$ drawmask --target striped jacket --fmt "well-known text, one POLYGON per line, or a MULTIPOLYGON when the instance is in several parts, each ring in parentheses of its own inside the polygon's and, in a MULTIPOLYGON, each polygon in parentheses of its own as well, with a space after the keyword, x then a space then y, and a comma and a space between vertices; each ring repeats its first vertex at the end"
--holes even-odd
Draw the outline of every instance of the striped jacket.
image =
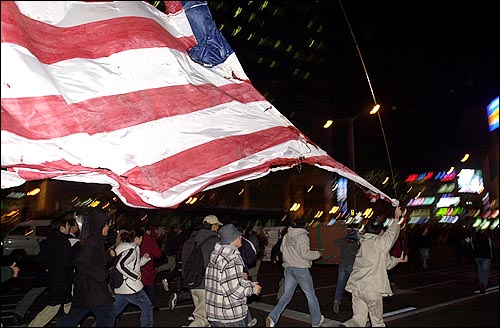
POLYGON ((210 257, 210 260, 206 270, 205 281, 206 299, 206 312, 208 321, 216 321, 224 323, 228 323, 240 321, 246 317, 248 310, 247 301, 247 297, 253 295, 253 282, 243 279, 243 274, 244 264, 241 255, 237 248, 231 245, 222 245, 217 242, 210 257))

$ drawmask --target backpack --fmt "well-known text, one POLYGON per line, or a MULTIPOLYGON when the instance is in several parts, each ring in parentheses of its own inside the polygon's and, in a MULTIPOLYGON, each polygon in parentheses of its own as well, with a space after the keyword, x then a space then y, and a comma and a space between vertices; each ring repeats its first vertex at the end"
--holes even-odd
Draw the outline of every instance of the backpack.
POLYGON ((187 259, 183 264, 182 277, 182 285, 184 288, 191 289, 198 287, 204 279, 206 270, 203 256, 202 247, 207 241, 218 237, 212 236, 203 241, 199 246, 195 241, 194 246, 187 259))
POLYGON ((122 285, 124 280, 123 275, 117 268, 118 263, 121 257, 121 253, 120 255, 115 256, 109 269, 109 286, 113 289, 118 288, 122 285))
POLYGON ((239 250, 247 270, 256 266, 257 258, 257 251, 254 246, 252 242, 245 238, 243 238, 242 243, 242 245, 239 250))

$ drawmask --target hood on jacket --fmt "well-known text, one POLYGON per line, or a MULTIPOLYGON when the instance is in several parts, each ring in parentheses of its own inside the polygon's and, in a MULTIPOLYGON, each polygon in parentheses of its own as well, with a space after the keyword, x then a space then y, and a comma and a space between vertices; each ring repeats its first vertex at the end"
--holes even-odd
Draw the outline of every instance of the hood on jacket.
POLYGON ((93 238, 103 238, 102 233, 102 228, 106 225, 108 221, 108 217, 106 213, 102 211, 93 211, 88 215, 84 221, 82 229, 82 239, 93 238))
POLYGON ((287 234, 289 237, 294 239, 302 235, 307 235, 310 233, 304 228, 296 228, 290 227, 288 230, 287 234))
POLYGON ((122 242, 116 246, 115 251, 117 256, 123 252, 136 247, 136 246, 134 243, 122 242))

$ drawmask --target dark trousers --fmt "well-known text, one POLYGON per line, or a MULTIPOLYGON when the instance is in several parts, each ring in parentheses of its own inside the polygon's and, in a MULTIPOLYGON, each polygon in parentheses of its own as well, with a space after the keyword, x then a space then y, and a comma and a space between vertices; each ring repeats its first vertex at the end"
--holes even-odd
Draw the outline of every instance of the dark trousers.
POLYGON ((69 313, 57 322, 57 327, 76 327, 87 315, 90 311, 96 318, 95 323, 97 327, 114 327, 115 323, 115 314, 114 307, 113 303, 106 305, 95 306, 88 308, 78 308, 72 307, 69 313))

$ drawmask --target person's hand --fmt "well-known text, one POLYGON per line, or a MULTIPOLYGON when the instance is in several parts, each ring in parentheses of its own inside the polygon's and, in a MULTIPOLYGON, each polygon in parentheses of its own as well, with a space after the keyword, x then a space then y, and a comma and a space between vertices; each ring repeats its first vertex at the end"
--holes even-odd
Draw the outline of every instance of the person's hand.
POLYGON ((408 255, 404 254, 404 253, 403 251, 399 259, 400 264, 401 263, 404 263, 408 261, 408 255))
POLYGON ((113 257, 117 256, 116 255, 116 254, 115 250, 111 248, 110 250, 109 248, 109 254, 113 257))
POLYGON ((149 259, 150 259, 150 257, 149 253, 144 253, 143 257, 144 255, 144 258, 149 259))
POLYGON ((11 277, 18 277, 19 269, 20 271, 19 267, 16 266, 16 262, 13 262, 13 264, 9 266, 13 271, 13 276, 11 277))
POLYGON ((395 210, 395 215, 394 215, 396 220, 400 220, 399 219, 402 215, 402 211, 400 206, 398 205, 395 210))
POLYGON ((260 286, 258 282, 253 282, 253 294, 258 295, 260 294, 262 287, 260 286))

